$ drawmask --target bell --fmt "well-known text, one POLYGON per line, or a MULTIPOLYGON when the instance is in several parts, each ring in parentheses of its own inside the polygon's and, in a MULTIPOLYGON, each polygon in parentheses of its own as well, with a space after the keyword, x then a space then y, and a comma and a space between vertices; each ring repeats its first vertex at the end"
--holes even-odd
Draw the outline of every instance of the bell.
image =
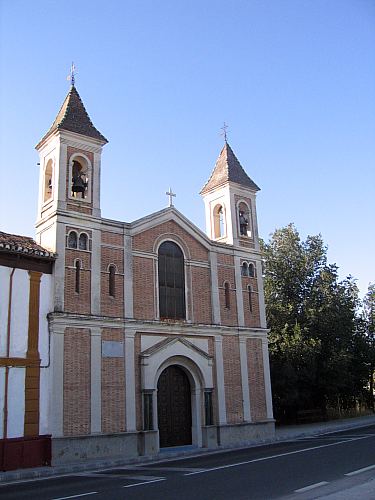
POLYGON ((78 176, 74 177, 72 183, 73 181, 72 188, 72 192, 77 193, 84 193, 86 189, 87 183, 83 181, 82 177, 79 174, 78 176))

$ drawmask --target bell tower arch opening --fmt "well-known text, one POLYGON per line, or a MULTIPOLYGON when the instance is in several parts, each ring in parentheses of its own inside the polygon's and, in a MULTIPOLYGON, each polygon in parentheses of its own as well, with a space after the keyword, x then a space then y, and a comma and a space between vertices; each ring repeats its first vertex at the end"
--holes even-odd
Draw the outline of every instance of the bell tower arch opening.
POLYGON ((217 239, 221 238, 225 236, 226 229, 225 220, 225 210, 222 204, 218 204, 214 207, 213 212, 213 228, 214 238, 217 239))
POLYGON ((74 199, 90 201, 91 195, 91 163, 88 158, 83 155, 73 155, 70 160, 69 176, 70 184, 70 188, 69 197, 74 199))
POLYGON ((43 192, 43 202, 46 203, 53 197, 53 160, 50 158, 47 162, 44 173, 43 192))

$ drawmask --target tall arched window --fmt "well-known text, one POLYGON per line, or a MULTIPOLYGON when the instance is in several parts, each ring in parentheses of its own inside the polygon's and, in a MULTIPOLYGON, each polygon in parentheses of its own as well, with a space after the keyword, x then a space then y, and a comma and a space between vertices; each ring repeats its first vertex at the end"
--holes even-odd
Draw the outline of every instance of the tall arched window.
POLYGON ((82 250, 88 250, 88 238, 86 233, 81 233, 79 237, 79 249, 82 250))
POLYGON ((249 270, 248 266, 246 262, 243 262, 242 266, 241 267, 241 276, 249 276, 249 270))
POLYGON ((224 286, 225 304, 225 308, 230 309, 230 286, 228 282, 225 282, 224 286))
POLYGON ((76 293, 80 293, 80 279, 81 263, 78 259, 75 263, 75 291, 76 293))
POLYGON ((68 236, 68 248, 71 248, 76 249, 77 247, 77 234, 75 231, 71 231, 68 236))
POLYGON ((185 301, 184 266, 184 259, 183 254, 178 245, 170 241, 161 244, 159 248, 158 255, 159 294, 159 310, 160 318, 182 319, 186 319, 185 301))
POLYGON ((255 275, 254 265, 251 263, 250 262, 248 269, 249 275, 250 277, 254 277, 255 275))
POLYGON ((248 292, 249 308, 250 312, 254 311, 253 310, 253 302, 252 293, 252 289, 250 285, 248 285, 248 292))
POLYGON ((110 265, 109 268, 109 294, 111 297, 115 297, 115 275, 116 269, 114 265, 110 265))

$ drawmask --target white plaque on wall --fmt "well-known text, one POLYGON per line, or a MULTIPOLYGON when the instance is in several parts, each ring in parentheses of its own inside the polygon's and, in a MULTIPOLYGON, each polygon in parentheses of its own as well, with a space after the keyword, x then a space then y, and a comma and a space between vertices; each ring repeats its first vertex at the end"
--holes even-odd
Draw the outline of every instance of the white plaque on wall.
POLYGON ((124 345, 122 341, 102 341, 102 357, 124 357, 124 345))

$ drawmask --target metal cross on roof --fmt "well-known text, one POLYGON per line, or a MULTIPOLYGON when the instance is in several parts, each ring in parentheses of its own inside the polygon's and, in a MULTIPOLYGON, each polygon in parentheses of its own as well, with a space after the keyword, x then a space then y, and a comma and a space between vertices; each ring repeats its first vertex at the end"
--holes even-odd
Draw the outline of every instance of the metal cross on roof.
POLYGON ((169 191, 166 192, 166 195, 169 196, 169 207, 172 207, 173 205, 173 203, 172 198, 177 196, 173 193, 171 188, 170 186, 169 191))
POLYGON ((72 62, 69 75, 67 77, 68 82, 70 80, 72 86, 76 85, 75 84, 75 80, 76 70, 74 63, 75 62, 72 62))
POLYGON ((227 142, 227 132, 228 126, 224 121, 223 127, 221 129, 223 132, 221 134, 224 138, 226 144, 227 142))

